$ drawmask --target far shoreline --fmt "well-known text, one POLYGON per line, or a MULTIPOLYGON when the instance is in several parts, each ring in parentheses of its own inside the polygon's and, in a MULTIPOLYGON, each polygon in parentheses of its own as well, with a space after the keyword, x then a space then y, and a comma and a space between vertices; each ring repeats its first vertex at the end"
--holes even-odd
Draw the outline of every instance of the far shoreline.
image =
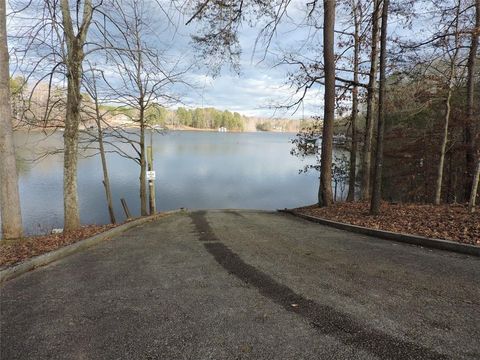
MULTIPOLYGON (((296 134, 296 131, 280 131, 276 130, 258 131, 247 130, 243 131, 237 130, 229 130, 225 132, 219 132, 218 130, 205 128, 172 128, 168 127, 166 128, 162 128, 148 127, 147 130, 154 130, 160 133, 163 132, 201 132, 226 133, 275 133, 292 134, 296 134)), ((43 132, 49 134, 56 132, 63 132, 65 128, 61 127, 49 127, 45 128, 39 127, 20 127, 16 127, 13 132, 43 132)), ((140 128, 137 126, 120 126, 114 129, 118 130, 137 130, 140 128)), ((79 128, 80 132, 84 132, 93 128, 87 128, 83 126, 79 128)))

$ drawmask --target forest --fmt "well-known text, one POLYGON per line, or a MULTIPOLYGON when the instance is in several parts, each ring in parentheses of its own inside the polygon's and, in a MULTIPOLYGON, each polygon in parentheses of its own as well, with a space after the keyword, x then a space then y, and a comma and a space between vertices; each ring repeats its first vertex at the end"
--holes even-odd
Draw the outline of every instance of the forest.
MULTIPOLYGON (((159 103, 153 103, 145 112, 145 119, 146 125, 157 128, 161 127, 174 129, 181 128, 189 129, 216 130, 222 127, 229 131, 268 131, 277 130, 293 132, 304 126, 310 119, 303 122, 298 119, 292 119, 273 117, 246 116, 234 111, 220 110, 213 107, 195 107, 175 106, 167 107, 159 103)), ((13 127, 18 130, 57 128, 63 128, 64 121, 62 107, 66 100, 64 89, 60 86, 50 86, 44 83, 35 84, 35 88, 29 88, 27 80, 21 76, 10 77, 11 105, 12 109, 13 127), (55 98, 55 105, 50 104, 55 98), (45 112, 49 114, 46 118, 45 112)), ((138 109, 122 104, 99 102, 97 97, 98 107, 106 123, 112 127, 111 120, 117 117, 125 119, 125 127, 138 125, 137 119, 139 115, 138 109)), ((95 127, 95 100, 88 91, 82 93, 83 106, 81 120, 83 127, 95 127)))

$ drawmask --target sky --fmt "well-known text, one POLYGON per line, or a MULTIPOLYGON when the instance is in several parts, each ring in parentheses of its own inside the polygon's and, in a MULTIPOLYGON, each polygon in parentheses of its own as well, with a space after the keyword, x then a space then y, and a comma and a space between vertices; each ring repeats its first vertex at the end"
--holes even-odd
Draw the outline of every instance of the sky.
MULTIPOLYGON (((180 85, 172 89, 182 102, 171 107, 183 106, 192 108, 201 107, 213 107, 223 110, 235 111, 248 116, 291 118, 301 118, 319 114, 322 110, 323 95, 322 89, 312 89, 307 95, 301 105, 289 110, 278 108, 277 104, 291 103, 295 92, 286 84, 288 68, 276 65, 277 55, 283 49, 291 49, 300 47, 308 34, 307 30, 294 27, 290 23, 305 16, 299 9, 304 7, 305 0, 293 0, 288 13, 289 19, 280 25, 266 57, 262 45, 254 52, 255 42, 260 31, 262 23, 260 22, 252 26, 245 24, 240 28, 239 37, 242 50, 239 75, 226 64, 218 76, 213 77, 192 46, 191 35, 196 33, 202 25, 195 21, 186 27, 186 17, 171 7, 172 1, 164 0, 144 0, 152 8, 148 12, 148 21, 151 26, 152 33, 150 38, 158 49, 165 52, 172 59, 182 58, 183 66, 190 67, 184 80, 192 86, 187 87, 180 85), (157 1, 166 5, 165 9, 170 18, 170 22, 159 9, 157 1)), ((33 18, 41 16, 43 5, 42 0, 33 1, 31 8, 18 13, 13 13, 9 2, 9 17, 8 26, 11 57, 10 66, 15 75, 20 75, 15 61, 23 56, 21 52, 14 52, 25 47, 21 39, 13 40, 19 28, 27 32, 33 18)), ((23 59, 24 73, 30 74, 29 63, 33 64, 41 55, 30 52, 28 59, 23 59)), ((39 78, 53 66, 47 63, 41 72, 38 67, 35 71, 39 78)), ((106 71, 111 77, 115 77, 116 68, 107 68, 106 71)), ((64 77, 56 82, 62 86, 66 85, 64 77)), ((97 62, 95 58, 89 57, 89 61, 97 62)))
MULTIPOLYGON (((322 110, 323 98, 321 89, 314 89, 307 95, 303 104, 292 109, 279 109, 277 104, 291 102, 295 95, 293 90, 286 82, 287 74, 289 69, 284 66, 276 66, 277 54, 284 48, 299 47, 308 34, 307 30, 295 28, 294 32, 290 20, 281 24, 266 56, 263 46, 258 46, 255 52, 255 42, 260 31, 261 23, 254 27, 243 25, 239 34, 240 43, 242 50, 239 75, 226 64, 218 76, 212 77, 209 70, 203 66, 194 66, 187 78, 195 85, 195 89, 189 89, 181 94, 182 101, 188 106, 195 107, 213 107, 224 110, 236 111, 248 116, 292 118, 301 118, 319 114, 322 110)), ((185 19, 179 19, 177 31, 173 43, 174 50, 196 56, 192 47, 190 34, 198 30, 199 24, 184 25, 185 19)), ((294 4, 289 14, 293 18, 302 16, 294 4)), ((201 65, 201 61, 193 60, 197 65, 201 65)))
MULTIPOLYGON (((305 0, 293 0, 284 21, 279 26, 267 53, 260 43, 254 51, 256 41, 262 26, 262 21, 255 22, 254 26, 244 25, 240 28, 239 37, 242 50, 239 75, 226 64, 218 76, 213 77, 207 67, 203 66, 204 62, 194 50, 191 39, 191 34, 196 34, 202 25, 196 22, 186 26, 186 18, 173 8, 168 9, 171 20, 169 22, 156 5, 156 1, 162 1, 166 4, 172 4, 167 0, 146 0, 153 7, 147 12, 152 31, 151 38, 157 48, 165 52, 172 61, 181 58, 182 66, 190 68, 184 79, 190 86, 177 85, 173 90, 182 102, 171 107, 184 106, 192 108, 200 107, 214 107, 221 110, 235 111, 250 116, 293 118, 300 118, 316 115, 321 116, 323 111, 323 89, 319 85, 310 89, 300 105, 291 109, 280 109, 275 105, 291 103, 299 98, 288 84, 288 75, 295 67, 278 66, 279 55, 290 52, 296 52, 296 56, 321 57, 321 31, 312 34, 312 26, 298 26, 305 18, 305 0), (311 48, 313 42, 317 47, 311 48), (306 39, 311 39, 307 44, 306 39)), ((20 16, 16 19, 10 17, 9 26, 11 30, 22 21, 20 16)), ((399 31, 396 22, 392 21, 392 32, 399 31)), ((342 26, 346 25, 342 22, 337 9, 337 22, 342 26)), ((21 14, 28 27, 29 19, 27 14, 21 14)), ((112 68, 109 73, 114 78, 116 69, 112 68)), ((42 7, 42 1, 38 0, 38 7, 42 7)), ((11 49, 16 44, 10 41, 11 49)))

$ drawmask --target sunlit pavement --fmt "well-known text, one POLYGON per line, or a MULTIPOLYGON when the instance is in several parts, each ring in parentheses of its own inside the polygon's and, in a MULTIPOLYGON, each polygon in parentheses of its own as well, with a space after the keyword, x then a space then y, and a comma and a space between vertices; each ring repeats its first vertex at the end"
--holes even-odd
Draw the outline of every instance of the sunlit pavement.
POLYGON ((173 215, 131 230, 111 240, 10 281, 1 287, 1 359, 377 359, 480 359, 480 262, 478 258, 437 250, 431 250, 340 231, 282 214, 251 211, 201 211, 173 215))

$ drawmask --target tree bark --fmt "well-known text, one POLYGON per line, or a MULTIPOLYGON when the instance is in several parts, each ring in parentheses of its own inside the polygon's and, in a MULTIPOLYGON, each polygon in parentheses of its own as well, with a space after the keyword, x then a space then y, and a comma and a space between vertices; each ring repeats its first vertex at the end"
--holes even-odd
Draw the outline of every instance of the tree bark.
POLYGON ((374 10, 372 16, 372 38, 370 60, 370 64, 369 79, 367 89, 367 108, 363 150, 362 169, 361 192, 361 196, 362 200, 369 200, 370 198, 371 184, 370 186, 371 170, 372 148, 374 122, 375 97, 376 89, 376 84, 378 61, 378 41, 379 33, 380 11, 381 0, 374 0, 374 10))
POLYGON ((70 5, 68 0, 61 0, 60 4, 62 15, 62 21, 67 51, 65 62, 67 73, 67 98, 65 124, 64 139, 64 174, 63 178, 64 186, 64 227, 65 231, 72 231, 80 228, 80 219, 78 201, 77 178, 78 150, 78 129, 80 121, 81 100, 81 94, 80 90, 83 71, 82 64, 84 57, 83 47, 85 42, 88 29, 91 22, 93 9, 91 0, 85 0, 84 2, 82 23, 78 30, 78 34, 75 34, 70 12, 70 5))
MULTIPOLYGON (((351 116, 352 138, 352 142, 350 152, 349 184, 349 189, 347 197, 347 201, 355 201, 356 174, 358 139, 357 128, 358 106, 358 86, 354 85, 352 88, 352 111, 351 116)), ((360 46, 360 22, 358 10, 359 3, 353 2, 353 9, 355 27, 354 34, 354 53, 353 76, 354 84, 359 83, 359 68, 360 46)))
POLYGON ((459 36, 458 29, 460 6, 460 0, 457 5, 456 12, 455 40, 455 49, 450 62, 450 66, 448 76, 448 83, 445 114, 441 147, 440 148, 440 157, 437 172, 435 191, 434 204, 438 206, 441 202, 442 187, 444 170, 446 149, 448 141, 448 132, 451 113, 451 102, 452 98, 455 75, 456 63, 459 50, 459 36))
POLYGON ((103 182, 105 190, 108 209, 111 223, 114 224, 116 223, 115 213, 114 213, 112 197, 110 184, 107 164, 103 138, 100 110, 98 104, 97 99, 95 99, 96 121, 97 123, 99 148, 102 166, 103 176, 103 182))
POLYGON ((383 157, 384 141, 385 119, 386 78, 387 33, 389 0, 383 0, 381 32, 380 65, 379 98, 378 110, 377 131, 377 144, 375 158, 374 179, 371 203, 370 214, 377 215, 380 211, 382 183, 383 157))
POLYGON ((321 163, 320 185, 318 195, 318 206, 328 206, 333 203, 332 188, 332 160, 333 138, 333 131, 335 112, 335 66, 334 43, 335 10, 336 4, 335 0, 324 0, 324 28, 323 32, 324 48, 324 61, 325 83, 324 106, 324 120, 322 134, 321 163))
POLYGON ((475 73, 476 59, 478 55, 478 45, 480 30, 480 0, 475 0, 475 27, 472 31, 471 38, 471 42, 467 64, 467 121, 465 127, 466 162, 466 174, 465 195, 465 199, 470 199, 470 191, 474 182, 475 166, 476 135, 478 131, 478 125, 475 121, 474 116, 474 100, 475 78, 475 73))
POLYGON ((80 112, 81 100, 80 93, 81 71, 80 71, 77 57, 72 54, 68 71, 67 98, 64 138, 64 174, 63 178, 64 184, 64 225, 65 231, 76 230, 80 225, 80 219, 78 203, 77 178, 78 152, 78 129, 80 121, 80 112))
POLYGON ((6 22, 6 0, 0 0, 0 208, 2 224, 2 238, 7 239, 21 238, 23 234, 19 192, 18 185, 18 178, 15 154, 12 124, 10 89, 9 57, 8 50, 6 22))
POLYGON ((442 141, 440 151, 440 156, 439 163, 437 171, 436 183, 435 192, 434 204, 439 205, 441 202, 441 198, 443 178, 443 172, 445 160, 446 148, 448 141, 448 132, 449 122, 451 110, 451 100, 452 94, 453 80, 450 80, 446 102, 446 109, 445 113, 443 130, 442 141))
POLYGON ((476 170, 472 183, 472 187, 470 193, 469 206, 468 208, 469 212, 474 212, 476 204, 476 200, 480 178, 480 156, 477 162, 477 164, 476 170))
MULTIPOLYGON (((155 192, 155 181, 153 180, 148 180, 149 194, 148 192, 149 200, 149 214, 152 215, 156 213, 155 192)), ((153 168, 153 149, 152 138, 151 136, 150 146, 147 147, 147 165, 148 171, 154 171, 153 168)))
POLYGON ((147 195, 146 172, 146 158, 145 135, 145 130, 144 117, 143 110, 141 110, 140 119, 140 174, 139 178, 140 184, 140 201, 141 215, 144 216, 148 215, 147 206, 147 195))

